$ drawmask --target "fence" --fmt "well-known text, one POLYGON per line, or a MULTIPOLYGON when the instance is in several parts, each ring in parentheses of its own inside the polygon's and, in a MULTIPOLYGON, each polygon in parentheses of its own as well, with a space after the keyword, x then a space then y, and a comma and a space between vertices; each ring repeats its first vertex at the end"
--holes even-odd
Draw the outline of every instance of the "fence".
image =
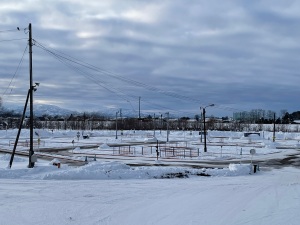
MULTIPOLYGON (((34 140, 33 142, 33 146, 36 147, 44 147, 45 145, 45 141, 41 140, 34 140)), ((30 141, 26 140, 20 140, 19 139, 18 144, 17 146, 28 147, 30 146, 30 141)), ((14 146, 15 144, 15 140, 9 140, 9 146, 14 146)))

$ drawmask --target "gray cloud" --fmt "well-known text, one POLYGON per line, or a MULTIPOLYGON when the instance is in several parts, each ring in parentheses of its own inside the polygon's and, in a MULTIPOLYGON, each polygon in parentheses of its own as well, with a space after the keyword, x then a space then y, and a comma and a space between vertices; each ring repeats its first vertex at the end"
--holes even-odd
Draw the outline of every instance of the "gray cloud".
MULTIPOLYGON (((2 1, 0 11, 0 30, 4 31, 18 27, 23 28, 18 32, 0 32, 0 57, 1 93, 6 90, 27 44, 27 34, 22 30, 32 23, 33 27, 33 37, 37 42, 33 49, 34 80, 42 83, 35 95, 35 102, 55 104, 66 108, 83 111, 104 110, 111 107, 133 109, 138 110, 138 97, 141 96, 144 112, 165 111, 187 111, 192 114, 199 113, 199 107, 214 102, 218 107, 211 108, 212 114, 227 115, 233 113, 228 108, 240 110, 258 108, 275 110, 286 109, 290 111, 298 110, 297 102, 299 77, 298 72, 299 33, 300 3, 293 1, 184 1, 180 0, 168 1, 66 1, 37 1, 2 1), (122 79, 137 81, 141 84, 133 84, 78 65, 72 69, 49 54, 40 47, 38 43, 59 54, 63 53, 78 59, 122 77, 122 79), (1 41, 15 38, 25 38, 17 41, 1 41), (181 98, 177 95, 183 95, 188 98, 181 98)), ((20 104, 24 100, 29 83, 28 78, 28 53, 26 53, 23 64, 5 95, 3 95, 4 102, 20 104)))

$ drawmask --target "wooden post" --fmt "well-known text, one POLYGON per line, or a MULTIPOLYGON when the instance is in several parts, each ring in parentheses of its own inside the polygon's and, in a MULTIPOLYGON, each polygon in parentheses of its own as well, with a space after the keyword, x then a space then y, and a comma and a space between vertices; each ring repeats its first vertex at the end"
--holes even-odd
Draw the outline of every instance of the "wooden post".
POLYGON ((35 167, 34 166, 34 163, 31 158, 34 153, 33 148, 33 89, 32 70, 32 33, 31 22, 29 25, 29 41, 28 39, 29 45, 29 60, 30 86, 29 91, 30 89, 30 140, 29 159, 29 163, 28 167, 31 168, 35 167))
POLYGON ((275 142, 275 119, 276 115, 275 117, 276 114, 274 112, 274 118, 273 131, 273 142, 275 142))

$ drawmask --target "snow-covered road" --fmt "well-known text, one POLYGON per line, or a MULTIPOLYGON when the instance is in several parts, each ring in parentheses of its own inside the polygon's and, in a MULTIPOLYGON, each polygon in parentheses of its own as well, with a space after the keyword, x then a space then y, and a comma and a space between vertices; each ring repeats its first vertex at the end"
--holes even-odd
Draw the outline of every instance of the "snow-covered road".
POLYGON ((300 216, 300 170, 293 168, 285 168, 278 170, 263 171, 254 175, 226 177, 196 177, 185 179, 154 179, 98 180, 93 181, 87 180, 72 181, 68 180, 57 181, 8 179, 1 179, 0 192, 0 225, 39 224, 47 225, 60 224, 108 224, 113 225, 127 224, 134 225, 147 224, 166 225, 199 224, 238 225, 247 224, 266 225, 299 224, 300 216))
MULTIPOLYGON (((170 159, 161 157, 158 162, 152 154, 141 155, 141 146, 136 148, 136 157, 106 155, 81 167, 74 167, 63 164, 59 169, 50 162, 39 158, 34 168, 28 169, 28 158, 23 156, 15 156, 13 165, 11 169, 6 168, 10 159, 10 154, 0 154, 0 225, 25 225, 34 224, 41 225, 66 224, 83 225, 191 225, 195 224, 212 225, 280 225, 284 224, 298 225, 300 220, 300 172, 299 145, 300 135, 296 133, 277 134, 276 143, 270 141, 271 133, 266 133, 261 137, 245 139, 241 133, 229 132, 224 133, 212 132, 216 136, 226 136, 221 143, 219 137, 216 141, 220 146, 210 145, 208 153, 201 152, 200 156, 192 159, 179 157, 170 159), (251 167, 248 163, 252 160, 260 162, 261 170, 254 174, 249 174, 251 167), (158 179, 176 173, 186 174, 190 178, 158 179), (249 152, 251 147, 255 140, 257 146, 255 155, 251 156, 249 152), (197 164, 197 168, 202 166, 207 168, 194 169, 185 165, 197 164), (128 164, 153 165, 146 167, 128 166, 128 164), (208 169, 212 165, 215 165, 223 169, 208 169), (210 177, 196 176, 202 173, 211 175, 210 177), (242 147, 236 143, 244 143, 242 147)), ((57 131, 53 133, 41 129, 40 134, 49 149, 70 146, 76 131, 57 131)), ((108 145, 101 145, 96 149, 85 150, 79 147, 88 144, 86 140, 79 140, 75 148, 68 152, 76 160, 78 155, 101 154, 107 149, 113 152, 108 145)), ((123 143, 125 140, 115 140, 113 133, 108 141, 105 131, 98 131, 88 142, 111 143, 123 143)), ((8 144, 17 131, 9 130, 7 135, 5 131, 0 131, 0 143, 3 148, 12 149, 8 144)), ((189 146, 199 138, 196 134, 188 136, 183 136, 189 146)), ((173 141, 182 139, 183 132, 172 132, 170 137, 173 141)), ((146 136, 141 133, 139 137, 135 136, 136 141, 143 141, 146 136)), ((28 137, 28 131, 24 130, 23 137, 28 137)), ((84 157, 78 158, 84 161, 84 157)), ((165 137, 159 136, 160 140, 165 137)))

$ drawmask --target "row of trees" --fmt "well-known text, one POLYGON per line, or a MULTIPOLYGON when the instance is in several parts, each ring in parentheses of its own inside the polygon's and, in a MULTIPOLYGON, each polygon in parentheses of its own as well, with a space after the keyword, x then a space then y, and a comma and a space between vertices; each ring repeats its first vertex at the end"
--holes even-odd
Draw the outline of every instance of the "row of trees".
MULTIPOLYGON (((43 115, 43 116, 34 118, 34 127, 40 129, 62 129, 85 130, 111 129, 128 130, 147 130, 160 129, 164 130, 168 129, 173 130, 203 130, 203 119, 197 115, 192 119, 188 117, 182 117, 177 119, 162 117, 155 117, 149 116, 145 118, 113 118, 95 113, 84 113, 80 115, 58 116, 43 115)), ((272 129, 272 126, 263 126, 263 124, 269 124, 274 122, 274 112, 261 110, 253 110, 249 112, 243 112, 234 114, 234 120, 229 121, 229 118, 225 117, 221 119, 213 118, 208 118, 206 121, 206 128, 210 130, 244 131, 256 130, 255 131, 272 129), (255 123, 260 125, 258 126, 250 126, 255 123)), ((19 126, 21 115, 14 112, 6 110, 1 107, 0 113, 1 125, 1 129, 16 128, 19 126)), ((300 112, 295 112, 291 114, 282 110, 282 117, 276 117, 276 123, 281 125, 275 126, 282 131, 287 131, 288 127, 283 124, 291 124, 295 119, 300 118, 300 112)), ((29 128, 29 119, 26 118, 23 125, 24 128, 29 128)))
POLYGON ((242 122, 244 123, 269 124, 274 122, 274 116, 275 118, 275 123, 278 124, 289 124, 294 123, 295 120, 300 120, 300 111, 295 112, 291 113, 291 114, 286 111, 288 110, 281 110, 278 116, 274 111, 268 110, 258 109, 254 109, 248 112, 246 111, 240 112, 235 112, 233 115, 233 120, 242 122))
MULTIPOLYGON (((171 130, 190 130, 203 131, 203 121, 199 120, 199 121, 192 119, 181 118, 177 119, 157 118, 149 120, 150 119, 124 118, 113 119, 101 118, 92 118, 86 117, 84 120, 83 117, 74 117, 73 119, 63 118, 54 118, 44 120, 39 118, 34 118, 34 127, 37 129, 48 129, 52 130, 56 129, 75 130, 99 130, 108 129, 112 130, 116 129, 121 130, 171 130)), ((231 131, 273 131, 273 125, 244 123, 237 121, 227 122, 225 123, 213 118, 206 119, 206 129, 210 130, 231 131)), ((293 131, 297 132, 300 131, 300 125, 280 124, 276 124, 276 131, 293 131)), ((4 122, 8 125, 2 129, 10 128, 18 128, 21 119, 15 118, 6 118, 4 122)), ((23 128, 29 128, 29 118, 26 118, 23 124, 23 128)))

